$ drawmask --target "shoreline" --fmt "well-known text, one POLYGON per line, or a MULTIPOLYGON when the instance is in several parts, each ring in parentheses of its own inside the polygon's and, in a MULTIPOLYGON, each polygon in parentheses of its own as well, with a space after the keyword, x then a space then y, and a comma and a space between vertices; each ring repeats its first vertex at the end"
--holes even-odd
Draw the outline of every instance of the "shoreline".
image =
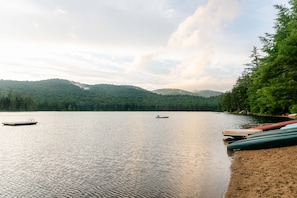
POLYGON ((249 197, 297 197, 297 181, 295 177, 297 174, 297 168, 296 164, 297 160, 297 145, 286 147, 255 150, 247 150, 237 151, 234 153, 230 169, 231 174, 227 190, 224 195, 225 198, 242 197, 240 198, 249 197))

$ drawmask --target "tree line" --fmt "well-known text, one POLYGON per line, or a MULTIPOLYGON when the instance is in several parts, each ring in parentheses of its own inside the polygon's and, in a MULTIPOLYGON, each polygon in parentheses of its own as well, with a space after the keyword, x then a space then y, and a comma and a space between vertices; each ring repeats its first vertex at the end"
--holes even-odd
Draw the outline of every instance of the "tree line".
POLYGON ((182 96, 176 95, 166 96, 154 94, 139 93, 135 94, 131 93, 126 95, 125 94, 109 93, 101 94, 103 93, 91 93, 82 95, 78 95, 80 92, 69 95, 58 96, 54 95, 48 96, 43 96, 39 94, 38 96, 22 94, 11 90, 7 95, 0 96, 0 110, 3 111, 218 111, 219 96, 207 98, 196 96, 188 96, 184 95, 182 96))
POLYGON ((282 5, 275 5, 277 12, 277 16, 275 20, 274 27, 275 33, 271 34, 267 33, 263 36, 259 37, 262 45, 262 48, 253 47, 250 57, 250 63, 245 64, 245 68, 242 74, 238 79, 236 83, 231 90, 223 94, 220 101, 220 109, 231 112, 238 111, 245 111, 258 114, 275 115, 290 113, 297 113, 297 0, 290 0, 288 6, 282 5))

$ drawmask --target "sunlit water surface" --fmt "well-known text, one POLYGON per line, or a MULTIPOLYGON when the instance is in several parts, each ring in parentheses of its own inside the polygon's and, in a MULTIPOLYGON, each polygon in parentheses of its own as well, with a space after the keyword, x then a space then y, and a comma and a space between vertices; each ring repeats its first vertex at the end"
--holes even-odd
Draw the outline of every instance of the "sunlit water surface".
POLYGON ((255 118, 244 116, 239 116, 222 113, 206 112, 27 112, 23 113, 0 113, 0 121, 22 121, 32 119, 38 121, 38 125, 13 127, 5 126, 0 126, 0 197, 171 197, 222 197, 229 182, 231 158, 227 156, 226 147, 222 140, 222 130, 229 128, 238 128, 244 124, 256 122, 255 118), (163 115, 168 115, 169 119, 155 119, 156 114, 163 115))

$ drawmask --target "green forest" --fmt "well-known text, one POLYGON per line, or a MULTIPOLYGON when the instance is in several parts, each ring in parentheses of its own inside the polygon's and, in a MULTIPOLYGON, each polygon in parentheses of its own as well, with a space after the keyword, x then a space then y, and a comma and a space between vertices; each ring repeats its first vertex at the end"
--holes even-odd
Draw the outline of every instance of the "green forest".
POLYGON ((186 95, 160 95, 143 89, 139 87, 101 84, 97 85, 88 85, 84 88, 76 85, 72 82, 66 80, 56 79, 50 79, 52 80, 34 81, 10 81, 0 80, 0 110, 3 111, 218 111, 219 96, 213 97, 205 97, 186 95))
POLYGON ((275 33, 267 33, 263 36, 259 37, 261 42, 261 48, 253 47, 250 57, 250 62, 245 64, 245 68, 238 80, 231 90, 223 94, 220 101, 220 106, 221 110, 232 112, 241 111, 250 112, 255 114, 268 115, 278 115, 290 113, 297 113, 297 0, 290 0, 288 6, 282 5, 274 5, 277 13, 274 25, 274 29, 275 33))

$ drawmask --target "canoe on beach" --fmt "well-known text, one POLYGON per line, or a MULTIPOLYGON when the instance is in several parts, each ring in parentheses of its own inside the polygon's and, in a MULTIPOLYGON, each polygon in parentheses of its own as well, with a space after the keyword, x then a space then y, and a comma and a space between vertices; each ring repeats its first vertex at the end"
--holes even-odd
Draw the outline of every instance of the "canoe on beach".
POLYGON ((297 128, 297 123, 293 124, 290 124, 280 128, 280 129, 284 129, 297 128))
POLYGON ((290 129, 285 129, 273 130, 250 135, 247 139, 235 141, 227 145, 227 149, 230 150, 247 150, 262 149, 280 147, 295 145, 297 144, 297 128, 292 128, 290 129))
POLYGON ((280 128, 290 124, 294 124, 297 123, 297 118, 296 120, 292 120, 280 122, 269 124, 267 124, 251 128, 252 129, 260 130, 264 131, 276 129, 280 129, 280 128))
POLYGON ((297 127, 293 128, 288 128, 278 129, 266 131, 264 131, 260 133, 254 134, 252 134, 246 137, 249 139, 251 138, 264 137, 274 135, 285 135, 289 133, 297 133, 297 127))
POLYGON ((265 124, 246 129, 227 129, 222 132, 222 133, 224 136, 228 136, 239 139, 239 138, 243 139, 250 135, 254 134, 259 132, 266 131, 283 128, 294 128, 294 126, 297 126, 297 120, 291 120, 287 121, 279 122, 277 123, 265 124), (295 124, 296 124, 296 125, 292 125, 295 124))
POLYGON ((251 134, 258 133, 258 132, 262 132, 262 130, 258 129, 227 129, 222 132, 222 134, 225 136, 229 136, 237 138, 244 138, 251 134))

